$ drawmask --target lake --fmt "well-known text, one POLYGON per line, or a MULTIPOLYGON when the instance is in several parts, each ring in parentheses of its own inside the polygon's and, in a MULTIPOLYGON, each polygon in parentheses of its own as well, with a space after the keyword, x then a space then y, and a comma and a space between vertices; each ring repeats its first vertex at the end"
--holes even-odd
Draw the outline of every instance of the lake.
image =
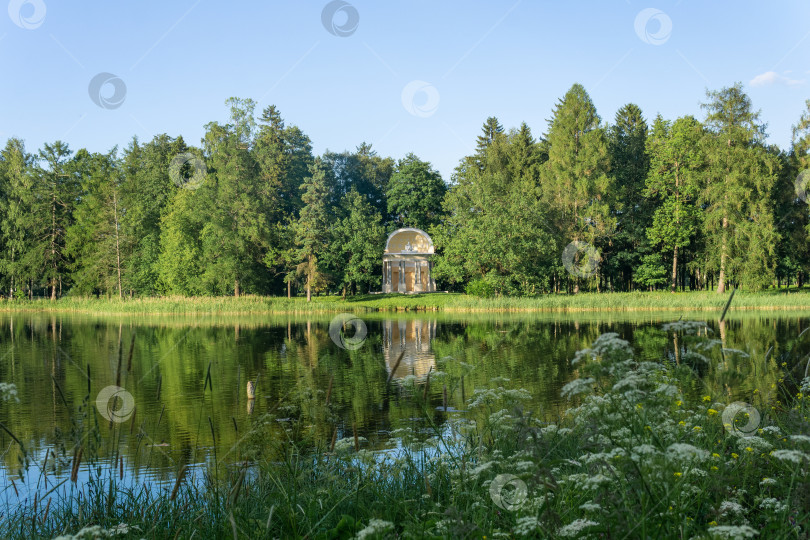
POLYGON ((560 388, 578 375, 570 362, 576 352, 592 343, 601 333, 615 332, 632 343, 640 359, 682 361, 678 337, 660 330, 662 323, 679 319, 704 321, 730 352, 723 364, 699 367, 703 386, 693 391, 736 399, 772 401, 778 384, 777 363, 786 346, 810 325, 810 316, 805 312, 771 311, 732 312, 722 324, 714 312, 475 314, 386 314, 251 317, 201 316, 170 317, 0 314, 0 381, 16 384, 19 402, 0 400, 0 453, 0 500, 7 505, 74 487, 68 479, 78 447, 84 455, 76 474, 79 485, 89 478, 90 465, 110 470, 126 484, 170 485, 180 466, 218 471, 251 459, 252 449, 272 438, 289 440, 303 447, 328 449, 335 439, 356 438, 364 448, 382 450, 396 446, 390 432, 403 427, 426 429, 429 422, 439 426, 450 415, 464 415, 465 403, 475 391, 492 386, 527 389, 534 398, 525 408, 542 420, 553 421, 570 405, 560 397, 560 388), (246 385, 255 380, 255 399, 247 399, 246 385), (414 398, 414 392, 424 393, 430 404, 414 398), (8 433, 12 433, 25 448, 26 454, 8 433))

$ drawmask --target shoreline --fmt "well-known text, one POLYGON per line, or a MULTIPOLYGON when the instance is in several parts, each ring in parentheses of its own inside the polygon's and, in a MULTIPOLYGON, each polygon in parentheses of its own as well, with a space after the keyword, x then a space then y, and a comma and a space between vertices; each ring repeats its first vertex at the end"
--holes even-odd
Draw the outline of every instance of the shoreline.
MULTIPOLYGON (((225 316, 248 315, 324 315, 342 312, 365 313, 443 313, 451 314, 554 313, 628 313, 692 311, 721 311, 729 295, 698 291, 680 293, 658 292, 602 293, 581 293, 577 295, 552 295, 536 297, 477 298, 458 293, 433 293, 403 296, 395 294, 360 295, 343 299, 339 296, 316 297, 308 305, 304 298, 294 298, 246 295, 241 297, 160 297, 125 299, 74 298, 68 297, 53 301, 47 299, 21 300, 0 300, 0 313, 41 313, 64 314, 168 316, 185 315, 212 315, 225 316)), ((734 311, 784 311, 810 309, 810 289, 789 293, 771 291, 736 294, 731 306, 734 311)))

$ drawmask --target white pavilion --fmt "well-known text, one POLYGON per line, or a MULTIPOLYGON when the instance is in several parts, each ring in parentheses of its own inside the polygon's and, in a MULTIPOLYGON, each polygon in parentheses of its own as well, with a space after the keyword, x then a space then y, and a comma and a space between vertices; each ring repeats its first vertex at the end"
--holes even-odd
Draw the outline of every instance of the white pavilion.
POLYGON ((434 252, 433 242, 428 234, 420 229, 412 228, 401 228, 390 234, 387 240, 383 257, 383 292, 416 293, 436 291, 435 281, 432 277, 432 263, 429 258, 434 252))

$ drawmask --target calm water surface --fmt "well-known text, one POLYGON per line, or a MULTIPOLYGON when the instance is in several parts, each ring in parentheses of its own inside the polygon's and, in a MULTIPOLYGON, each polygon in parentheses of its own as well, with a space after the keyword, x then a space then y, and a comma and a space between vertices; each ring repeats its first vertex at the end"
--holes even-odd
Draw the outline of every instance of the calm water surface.
MULTIPOLYGON (((790 312, 754 312, 731 314, 722 325, 713 313, 684 314, 669 312, 637 314, 427 315, 360 315, 366 339, 352 339, 353 328, 346 327, 343 344, 360 346, 354 351, 340 346, 339 336, 331 337, 329 329, 334 316, 294 317, 105 317, 28 314, 0 314, 0 381, 16 384, 19 401, 0 402, 0 422, 25 446, 26 454, 5 430, 0 429, 0 501, 8 504, 72 487, 68 479, 74 452, 81 446, 86 463, 95 463, 121 474, 125 484, 166 485, 183 463, 195 470, 222 468, 250 459, 250 449, 264 439, 295 436, 327 447, 332 438, 352 437, 355 429, 369 449, 391 448, 390 431, 424 421, 424 409, 403 386, 413 376, 420 391, 430 371, 429 397, 432 420, 440 425, 449 415, 464 414, 464 403, 476 390, 494 385, 528 389, 534 398, 527 408, 544 420, 554 421, 566 407, 559 389, 577 375, 569 362, 577 350, 587 347, 603 332, 615 332, 632 343, 641 359, 680 361, 679 344, 674 336, 660 331, 661 324, 680 318, 705 321, 727 348, 745 351, 751 356, 733 355, 725 365, 704 369, 700 391, 742 400, 757 391, 766 397, 777 382, 777 364, 786 345, 810 325, 809 314, 790 312), (247 400, 246 381, 256 381, 256 398, 247 400), (283 428, 295 420, 295 430, 283 428), (125 390, 116 394, 113 385, 125 390)), ((78 484, 87 479, 89 465, 79 469, 78 484)))

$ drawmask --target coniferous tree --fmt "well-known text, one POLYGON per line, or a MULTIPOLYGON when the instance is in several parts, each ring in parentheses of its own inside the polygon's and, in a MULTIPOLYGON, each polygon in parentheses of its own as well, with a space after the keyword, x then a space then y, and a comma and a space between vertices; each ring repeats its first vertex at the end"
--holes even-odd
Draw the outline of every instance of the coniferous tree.
MULTIPOLYGON (((592 244, 615 229, 615 218, 611 215, 609 202, 612 192, 612 183, 607 173, 609 169, 609 155, 606 135, 591 99, 581 85, 575 83, 555 107, 546 138, 549 150, 549 160, 544 164, 541 182, 544 202, 549 209, 555 232, 560 240, 559 246, 560 252, 568 243, 584 241, 592 244)), ((574 278, 574 292, 579 292, 579 277, 574 278)))
POLYGON ((45 144, 38 154, 37 161, 33 171, 34 178, 30 196, 27 201, 29 216, 25 221, 30 235, 23 258, 24 264, 28 269, 41 268, 43 282, 49 290, 50 299, 55 300, 69 274, 68 268, 70 261, 65 250, 66 232, 73 220, 73 210, 79 190, 79 181, 75 166, 70 160, 72 153, 67 144, 61 141, 50 144, 45 144))
POLYGON ((74 211, 73 224, 67 229, 66 250, 73 258, 72 276, 73 286, 78 293, 91 293, 99 289, 109 294, 114 290, 119 298, 123 298, 122 267, 126 262, 129 242, 123 235, 122 219, 124 214, 121 189, 123 176, 116 157, 117 148, 106 154, 91 154, 81 149, 74 159, 81 176, 81 195, 74 211))
POLYGON ((311 176, 301 185, 303 206, 298 220, 295 226, 295 240, 298 247, 298 262, 297 273, 304 278, 304 284, 307 295, 307 302, 311 301, 312 289, 321 290, 326 287, 327 277, 322 271, 319 261, 326 253, 330 236, 329 231, 330 225, 328 200, 332 197, 328 187, 335 184, 329 180, 330 171, 320 159, 316 159, 310 170, 311 176))
POLYGON ((501 125, 496 117, 488 117, 485 122, 482 128, 483 134, 477 137, 476 154, 478 156, 483 156, 489 146, 504 134, 504 127, 501 125))
POLYGON ((760 122, 759 112, 753 110, 749 97, 744 93, 741 82, 736 85, 707 93, 709 102, 702 105, 707 111, 706 126, 710 134, 704 138, 707 163, 706 177, 702 198, 705 210, 705 233, 710 253, 716 253, 709 263, 718 273, 717 293, 724 293, 729 276, 736 281, 755 287, 767 285, 771 280, 777 237, 771 205, 771 194, 779 168, 779 161, 764 148, 765 125, 760 122))
POLYGON ((24 143, 20 139, 13 138, 8 140, 0 155, 0 188, 2 209, 0 213, 0 233, 2 241, 2 252, 0 252, 0 272, 3 276, 3 288, 8 291, 9 297, 14 297, 17 293, 40 269, 35 267, 26 267, 25 262, 27 258, 24 256, 28 249, 30 212, 33 179, 31 170, 34 158, 25 151, 24 143))
POLYGON ((634 269, 638 266, 642 256, 647 251, 645 231, 651 221, 651 204, 643 195, 649 166, 649 157, 645 150, 648 136, 648 127, 641 110, 637 105, 631 103, 624 106, 616 112, 615 123, 608 131, 608 135, 611 165, 611 175, 616 192, 615 214, 617 219, 616 232, 602 245, 613 274, 629 289, 632 285, 634 269))

